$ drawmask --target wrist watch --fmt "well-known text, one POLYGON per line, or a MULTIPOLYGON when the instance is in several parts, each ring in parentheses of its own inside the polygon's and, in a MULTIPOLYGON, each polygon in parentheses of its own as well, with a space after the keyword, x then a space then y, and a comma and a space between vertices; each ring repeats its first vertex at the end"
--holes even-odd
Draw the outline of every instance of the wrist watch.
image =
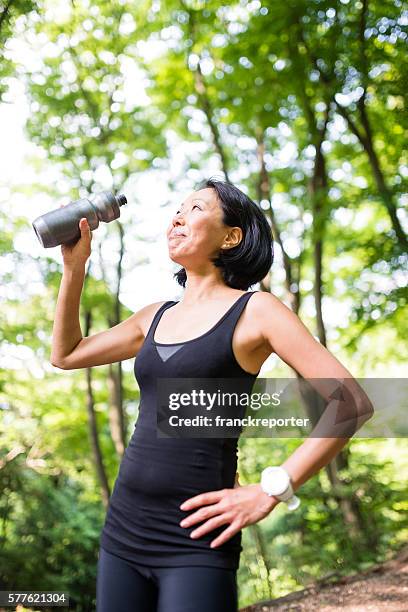
POLYGON ((286 503, 289 510, 295 510, 300 504, 300 499, 294 495, 290 477, 286 469, 280 466, 269 466, 264 469, 261 474, 261 488, 267 495, 276 497, 277 499, 286 503))

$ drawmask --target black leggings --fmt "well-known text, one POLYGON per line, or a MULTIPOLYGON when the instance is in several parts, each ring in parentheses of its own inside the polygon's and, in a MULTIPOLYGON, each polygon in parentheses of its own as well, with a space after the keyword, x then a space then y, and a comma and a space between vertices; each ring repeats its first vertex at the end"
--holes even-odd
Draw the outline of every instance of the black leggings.
POLYGON ((238 598, 237 593, 236 570, 203 566, 163 567, 152 567, 133 563, 112 554, 100 547, 98 563, 96 597, 97 603, 96 612, 237 612, 238 598))

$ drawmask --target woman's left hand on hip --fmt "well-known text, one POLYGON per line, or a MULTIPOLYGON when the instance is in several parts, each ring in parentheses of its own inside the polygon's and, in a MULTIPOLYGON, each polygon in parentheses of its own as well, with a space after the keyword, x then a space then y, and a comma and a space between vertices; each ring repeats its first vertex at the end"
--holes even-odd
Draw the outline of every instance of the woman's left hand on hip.
POLYGON ((229 523, 228 527, 210 544, 211 548, 221 545, 246 526, 257 522, 266 517, 279 502, 275 497, 267 495, 261 488, 260 484, 240 485, 236 476, 234 488, 227 488, 203 493, 190 498, 181 504, 180 510, 188 510, 199 509, 182 520, 180 524, 183 528, 191 526, 206 519, 206 522, 193 531, 189 536, 196 538, 201 536, 224 524, 229 523))

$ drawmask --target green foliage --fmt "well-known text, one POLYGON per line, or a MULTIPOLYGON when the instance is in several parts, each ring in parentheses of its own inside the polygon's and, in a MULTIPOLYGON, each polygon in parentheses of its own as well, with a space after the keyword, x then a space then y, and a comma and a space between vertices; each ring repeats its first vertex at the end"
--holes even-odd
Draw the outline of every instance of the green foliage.
MULTIPOLYGON (((84 501, 82 485, 61 473, 49 476, 41 475, 26 467, 24 455, 20 455, 0 470, 0 485, 2 492, 0 500, 0 542, 2 553, 0 559, 0 583, 3 590, 59 590, 68 592, 73 606, 79 612, 88 612, 95 608, 95 589, 98 542, 103 519, 102 508, 98 502, 84 501)), ((7 449, 1 448, 1 456, 7 449)))
POLYGON ((7 101, 7 93, 10 78, 14 77, 15 69, 15 63, 10 58, 8 51, 8 44, 13 35, 17 20, 24 23, 26 17, 37 10, 39 3, 35 0, 3 0, 0 4, 0 45, 2 52, 0 59, 0 101, 7 101))
MULTIPOLYGON (((361 530, 356 537, 351 535, 350 526, 344 523, 344 518, 324 470, 312 478, 298 490, 302 503, 296 512, 290 513, 280 504, 259 524, 265 544, 267 563, 270 569, 269 578, 248 528, 243 531, 244 548, 239 569, 240 605, 244 606, 257 600, 281 596, 292 590, 297 590, 323 576, 330 575, 345 575, 365 569, 374 563, 386 560, 393 549, 397 549, 408 540, 408 510, 405 479, 401 480, 397 475, 405 472, 408 466, 408 454, 405 440, 379 440, 353 440, 350 445, 349 467, 339 473, 345 481, 341 489, 343 497, 351 501, 359 499, 361 512, 361 530)), ((295 440, 272 440, 252 440, 240 441, 240 484, 256 482, 259 474, 265 465, 279 464, 300 444, 295 440), (242 477, 244 472, 252 476, 248 482, 242 477)))
MULTIPOLYGON (((214 0, 75 2, 15 0, 0 7, 0 41, 5 51, 0 62, 0 96, 5 98, 10 76, 25 83, 30 111, 25 133, 43 154, 32 162, 38 172, 49 166, 61 179, 45 186, 40 181, 20 189, 28 201, 35 189, 45 194, 75 198, 85 192, 118 187, 147 171, 168 167, 173 153, 170 143, 174 137, 197 147, 181 164, 180 177, 203 178, 214 164, 258 201, 267 194, 264 214, 273 213, 300 293, 301 315, 312 330, 316 240, 321 238, 323 311, 330 346, 357 377, 379 369, 388 377, 406 362, 406 254, 397 238, 389 211, 396 210, 402 225, 408 178, 407 163, 406 64, 403 7, 399 0, 364 3, 301 0, 221 3, 214 0), (9 44, 13 37, 27 45, 37 61, 29 67, 12 59, 9 44), (320 137, 324 180, 313 193, 320 137), (265 165, 269 189, 262 191, 261 159, 265 165)), ((0 332, 5 367, 0 370, 0 490, 0 578, 3 588, 67 589, 80 610, 93 610, 98 538, 104 514, 89 434, 85 372, 58 372, 49 365, 52 324, 61 275, 58 264, 44 253, 38 260, 18 250, 18 241, 29 228, 26 219, 0 212, 1 295, 0 332), (38 278, 33 292, 31 278, 38 278)), ((400 477, 408 468, 406 440, 352 440, 338 496, 323 470, 301 487, 302 506, 291 515, 280 506, 254 529, 243 530, 244 549, 239 572, 241 605, 292 591, 327 573, 357 571, 385 558, 407 538, 406 502, 400 477), (346 523, 342 503, 354 505, 358 528, 346 523)), ((282 463, 298 446, 297 440, 241 439, 239 472, 241 484, 257 482, 264 465, 282 463)), ((92 370, 92 386, 98 436, 108 480, 113 484, 119 464, 109 425, 106 367, 92 370)), ((117 301, 105 280, 98 280, 92 271, 81 298, 81 307, 92 313, 94 333, 105 328, 117 301)), ((139 392, 130 371, 123 376, 123 409, 135 420, 139 392)), ((285 297, 279 246, 271 289, 285 297)), ((131 311, 122 306, 121 316, 128 317, 131 311)))

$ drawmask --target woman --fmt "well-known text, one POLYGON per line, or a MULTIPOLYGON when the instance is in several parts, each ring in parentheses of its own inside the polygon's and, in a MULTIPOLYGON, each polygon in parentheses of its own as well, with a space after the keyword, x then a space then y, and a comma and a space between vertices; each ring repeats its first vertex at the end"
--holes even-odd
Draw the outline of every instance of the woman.
MULTIPOLYGON (((53 365, 65 369, 85 368, 125 360, 136 356, 134 370, 141 392, 139 415, 134 431, 121 463, 101 536, 97 584, 97 612, 232 612, 238 609, 236 573, 239 564, 242 528, 265 518, 280 501, 260 484, 241 486, 236 478, 237 456, 237 439, 188 439, 157 437, 156 414, 158 377, 242 377, 251 388, 264 361, 273 351, 305 378, 353 378, 347 369, 312 336, 297 316, 271 293, 246 290, 265 277, 273 262, 273 244, 269 226, 260 208, 241 191, 230 183, 210 179, 185 199, 170 221, 167 231, 169 257, 183 267, 176 274, 177 281, 185 288, 181 302, 168 301, 149 304, 111 329, 83 338, 79 322, 79 305, 87 258, 90 254, 92 234, 85 218, 80 221, 81 238, 74 247, 62 246, 64 269, 56 310, 51 359, 53 365)), ((320 438, 307 439, 282 465, 290 477, 293 491, 330 461, 346 443, 348 438, 320 438)))

